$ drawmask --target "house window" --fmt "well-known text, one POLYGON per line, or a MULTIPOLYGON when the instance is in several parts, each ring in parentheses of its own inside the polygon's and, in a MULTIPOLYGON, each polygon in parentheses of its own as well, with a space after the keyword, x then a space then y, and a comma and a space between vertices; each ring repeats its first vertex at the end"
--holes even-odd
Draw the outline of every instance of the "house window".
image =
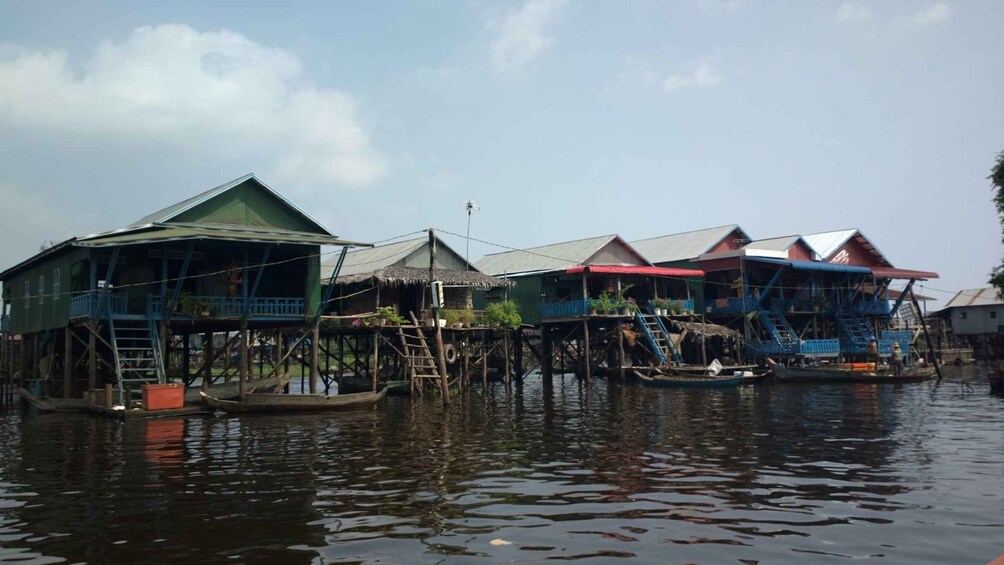
POLYGON ((962 320, 966 320, 967 319, 967 315, 968 313, 964 311, 963 311, 961 312, 960 313, 960 317, 962 320))
POLYGON ((60 296, 61 274, 61 268, 56 268, 53 272, 53 280, 52 285, 53 301, 55 302, 59 300, 60 296))
POLYGON ((39 275, 38 284, 38 304, 44 304, 45 288, 45 281, 44 274, 39 275))
POLYGON ((988 314, 991 319, 995 319, 997 317, 997 313, 996 311, 992 311, 988 314))
POLYGON ((29 309, 30 295, 30 281, 26 280, 24 285, 25 289, 24 309, 29 309))

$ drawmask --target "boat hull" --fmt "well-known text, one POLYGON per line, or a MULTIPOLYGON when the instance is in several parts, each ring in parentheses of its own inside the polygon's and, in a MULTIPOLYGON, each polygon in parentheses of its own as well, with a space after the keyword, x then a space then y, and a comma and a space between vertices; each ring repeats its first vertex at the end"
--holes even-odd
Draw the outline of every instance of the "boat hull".
POLYGON ((784 382, 852 382, 852 371, 840 369, 831 369, 819 367, 782 367, 778 366, 773 368, 773 373, 778 380, 784 382))
POLYGON ((675 376, 671 375, 652 377, 638 373, 636 374, 644 386, 659 388, 709 388, 732 387, 742 384, 743 380, 742 376, 729 377, 689 376, 675 376))
POLYGON ((203 393, 202 398, 206 405, 224 412, 237 414, 250 413, 287 413, 336 411, 358 409, 372 407, 385 397, 388 389, 384 388, 378 392, 369 392, 341 395, 330 397, 315 395, 279 394, 247 394, 245 401, 231 401, 215 398, 203 393))

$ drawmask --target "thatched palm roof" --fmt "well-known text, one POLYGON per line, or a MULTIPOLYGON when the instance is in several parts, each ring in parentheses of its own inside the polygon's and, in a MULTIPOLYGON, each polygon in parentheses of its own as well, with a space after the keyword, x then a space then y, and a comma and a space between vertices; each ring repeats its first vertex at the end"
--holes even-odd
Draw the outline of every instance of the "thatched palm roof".
MULTIPOLYGON (((424 285, 429 283, 429 270, 420 268, 388 266, 372 272, 355 274, 337 278, 336 284, 346 285, 366 282, 370 282, 378 286, 392 287, 418 284, 424 285)), ((510 287, 515 284, 511 281, 483 274, 477 271, 437 270, 436 277, 448 286, 462 286, 486 289, 510 287)))

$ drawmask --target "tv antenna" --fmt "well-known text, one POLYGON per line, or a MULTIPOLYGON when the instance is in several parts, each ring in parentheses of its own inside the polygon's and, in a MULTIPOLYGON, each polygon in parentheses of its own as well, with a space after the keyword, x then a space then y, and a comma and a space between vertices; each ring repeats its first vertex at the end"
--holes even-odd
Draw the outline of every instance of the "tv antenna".
POLYGON ((467 200, 461 204, 464 210, 466 210, 468 217, 467 223, 466 246, 465 258, 467 270, 470 270, 469 255, 469 244, 470 240, 469 236, 470 232, 471 217, 473 212, 479 211, 481 207, 477 203, 472 200, 467 200))

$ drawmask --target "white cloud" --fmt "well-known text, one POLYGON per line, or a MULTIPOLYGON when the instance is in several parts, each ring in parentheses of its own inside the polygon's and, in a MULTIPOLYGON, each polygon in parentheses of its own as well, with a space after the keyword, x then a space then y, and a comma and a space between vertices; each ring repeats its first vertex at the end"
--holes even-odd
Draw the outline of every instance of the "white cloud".
POLYGON ((492 48, 492 60, 494 71, 501 75, 511 75, 520 72, 539 54, 553 44, 553 39, 545 34, 545 30, 564 4, 566 0, 529 0, 519 8, 506 14, 502 21, 493 25, 497 30, 497 36, 492 48))
POLYGON ((361 119, 355 98, 345 91, 316 88, 303 79, 301 61, 286 51, 261 45, 232 31, 199 32, 183 24, 136 28, 124 42, 102 41, 79 73, 71 67, 67 51, 20 51, 0 59, 0 121, 4 126, 81 138, 95 144, 150 144, 218 154, 250 156, 286 181, 311 184, 365 185, 379 179, 387 170, 387 160, 371 145, 369 132, 361 119))
POLYGON ((918 25, 932 25, 948 20, 951 14, 951 10, 949 5, 945 3, 938 3, 917 12, 912 15, 911 20, 918 25))
POLYGON ((869 19, 872 15, 871 9, 866 5, 855 2, 844 2, 838 9, 836 15, 837 19, 841 21, 848 21, 869 19))
POLYGON ((720 84, 724 78, 718 67, 718 57, 709 56, 689 64, 684 67, 683 71, 669 75, 662 83, 663 88, 670 92, 683 88, 692 87, 708 87, 720 84))

